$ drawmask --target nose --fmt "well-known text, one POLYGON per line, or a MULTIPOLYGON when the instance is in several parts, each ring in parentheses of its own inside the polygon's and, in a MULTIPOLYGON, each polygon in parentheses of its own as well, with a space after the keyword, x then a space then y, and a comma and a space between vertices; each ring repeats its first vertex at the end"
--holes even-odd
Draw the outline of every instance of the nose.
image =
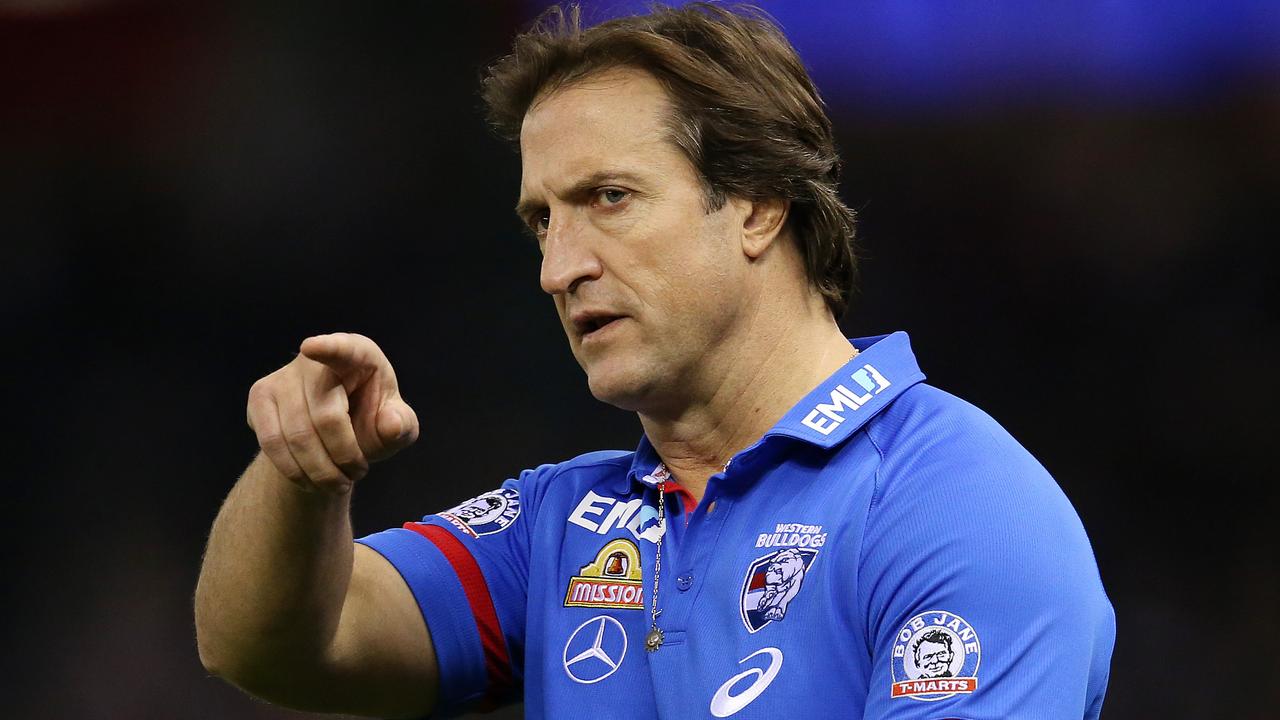
POLYGON ((540 282, 542 289, 550 295, 573 293, 583 281, 598 279, 602 273, 602 264, 593 249, 589 230, 574 218, 572 209, 557 213, 553 212, 544 238, 540 282))

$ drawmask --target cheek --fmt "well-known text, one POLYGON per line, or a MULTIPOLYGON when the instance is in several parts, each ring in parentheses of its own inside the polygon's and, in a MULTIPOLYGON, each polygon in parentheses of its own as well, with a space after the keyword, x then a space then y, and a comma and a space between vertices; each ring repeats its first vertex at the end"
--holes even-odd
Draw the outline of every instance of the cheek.
POLYGON ((722 302, 731 297, 734 289, 741 281, 735 255, 728 251, 726 239, 718 233, 686 233, 679 237, 674 248, 657 264, 675 291, 687 294, 693 293, 702 300, 691 304, 712 305, 722 302))
POLYGON ((741 247, 740 238, 732 232, 731 214, 726 210, 703 216, 699 234, 691 241, 696 243, 699 273, 703 282, 720 293, 722 298, 727 298, 737 291, 744 280, 742 276, 747 267, 741 247))
POLYGON ((700 205, 667 214, 658 222, 648 224, 644 232, 638 232, 627 238, 628 257, 617 257, 628 269, 620 272, 639 295, 648 297, 648 302, 663 308, 667 317, 680 318, 679 324, 688 326, 684 319, 698 319, 702 325, 724 314, 723 308, 735 297, 741 281, 724 213, 705 214, 700 205))

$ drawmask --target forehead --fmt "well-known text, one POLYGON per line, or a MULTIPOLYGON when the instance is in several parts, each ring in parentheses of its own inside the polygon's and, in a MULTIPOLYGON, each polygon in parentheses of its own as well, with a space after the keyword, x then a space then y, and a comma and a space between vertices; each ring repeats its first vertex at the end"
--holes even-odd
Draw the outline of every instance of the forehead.
POLYGON ((609 168, 635 174, 671 171, 668 165, 684 159, 668 138, 667 121, 670 105, 666 92, 654 77, 640 70, 621 68, 602 72, 553 91, 537 100, 526 114, 521 131, 522 195, 538 195, 545 189, 554 192, 559 183, 571 184, 574 180, 609 168))

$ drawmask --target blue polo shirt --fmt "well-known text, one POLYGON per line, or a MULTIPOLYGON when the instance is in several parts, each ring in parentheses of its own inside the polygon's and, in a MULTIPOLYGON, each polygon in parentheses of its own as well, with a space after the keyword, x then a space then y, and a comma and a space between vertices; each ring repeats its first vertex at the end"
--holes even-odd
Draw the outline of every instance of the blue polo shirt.
POLYGON ((1079 517, 1047 471, 996 422, 972 405, 925 384, 905 333, 851 341, 861 352, 791 409, 773 428, 710 479, 700 504, 680 491, 645 438, 635 452, 599 452, 525 471, 496 489, 441 513, 360 539, 397 567, 419 602, 440 662, 439 717, 490 707, 523 696, 528 718, 969 718, 1097 718, 1103 701, 1114 638, 1114 615, 1079 517), (655 652, 646 652, 656 544, 662 538, 658 608, 666 642, 655 652), (666 479, 665 532, 658 524, 656 482, 666 479))

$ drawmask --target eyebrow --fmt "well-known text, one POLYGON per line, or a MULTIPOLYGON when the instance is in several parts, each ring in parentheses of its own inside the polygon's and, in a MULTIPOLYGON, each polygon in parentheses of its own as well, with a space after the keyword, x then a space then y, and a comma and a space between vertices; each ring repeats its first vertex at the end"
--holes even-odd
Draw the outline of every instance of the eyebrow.
MULTIPOLYGON (((567 197, 577 197, 597 187, 618 182, 637 184, 641 182, 639 177, 629 172, 614 170, 606 170, 596 172, 576 182, 561 194, 567 197)), ((514 209, 517 216, 524 220, 535 210, 545 207, 545 203, 529 198, 520 198, 514 209)))

